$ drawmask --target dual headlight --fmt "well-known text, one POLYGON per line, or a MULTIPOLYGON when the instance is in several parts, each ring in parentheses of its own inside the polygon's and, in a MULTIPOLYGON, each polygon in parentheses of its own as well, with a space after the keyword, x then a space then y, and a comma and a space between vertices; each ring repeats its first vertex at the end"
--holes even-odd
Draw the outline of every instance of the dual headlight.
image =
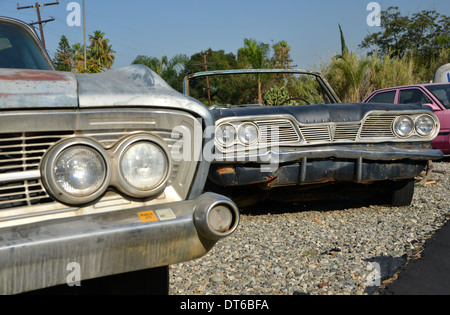
POLYGON ((43 159, 42 176, 44 184, 51 195, 62 202, 76 205, 88 203, 97 199, 105 192, 108 187, 113 186, 122 192, 132 197, 141 198, 149 197, 161 191, 167 182, 170 173, 171 163, 166 146, 162 141, 155 137, 141 134, 128 138, 109 150, 105 150, 101 145, 89 139, 79 138, 63 141, 50 150, 43 159))
POLYGON ((396 135, 403 138, 413 135, 415 133, 421 136, 426 137, 431 135, 435 132, 436 128, 436 123, 434 119, 429 115, 424 114, 419 116, 414 119, 408 116, 401 116, 396 119, 393 124, 393 129, 396 135))
POLYGON ((227 123, 221 125, 217 127, 215 136, 218 143, 223 146, 227 147, 232 145, 236 143, 239 143, 246 146, 251 145, 258 141, 259 137, 259 129, 255 124, 251 123, 244 123, 239 125, 235 125, 227 123))

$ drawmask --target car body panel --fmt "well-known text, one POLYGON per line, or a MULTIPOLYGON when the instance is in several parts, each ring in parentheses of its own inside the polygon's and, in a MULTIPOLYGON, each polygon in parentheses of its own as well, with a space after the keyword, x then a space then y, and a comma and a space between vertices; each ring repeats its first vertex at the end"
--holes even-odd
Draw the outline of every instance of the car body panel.
POLYGON ((54 71, 42 70, 6 69, 2 69, 0 76, 1 83, 0 90, 0 110, 5 109, 26 108, 24 107, 35 108, 74 108, 78 107, 77 81, 74 74, 54 71))

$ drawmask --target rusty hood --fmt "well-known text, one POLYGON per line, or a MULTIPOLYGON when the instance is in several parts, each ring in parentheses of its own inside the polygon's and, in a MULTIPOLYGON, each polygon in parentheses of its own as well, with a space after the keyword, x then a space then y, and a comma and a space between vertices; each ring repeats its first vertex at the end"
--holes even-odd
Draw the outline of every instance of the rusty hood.
POLYGON ((44 70, 5 69, 4 69, 0 69, 0 109, 33 108, 73 108, 78 106, 77 83, 76 77, 73 73, 44 70))
POLYGON ((199 102, 176 91, 171 87, 160 77, 155 72, 144 66, 140 65, 134 65, 118 69, 96 74, 75 74, 78 81, 79 105, 81 108, 92 107, 115 106, 150 106, 173 107, 185 107, 189 103, 199 103, 199 102))
POLYGON ((86 108, 144 106, 183 109, 197 114, 205 118, 211 115, 204 105, 190 97, 176 91, 154 72, 145 66, 139 65, 133 65, 127 67, 96 74, 76 74, 68 72, 39 70, 5 69, 0 69, 0 109, 39 108, 86 108))

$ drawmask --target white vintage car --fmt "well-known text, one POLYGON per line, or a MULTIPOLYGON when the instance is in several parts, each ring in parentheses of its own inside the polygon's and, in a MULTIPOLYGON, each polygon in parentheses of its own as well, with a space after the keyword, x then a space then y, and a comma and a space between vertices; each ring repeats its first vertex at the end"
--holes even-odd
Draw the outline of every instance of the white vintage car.
POLYGON ((168 293, 168 265, 199 258, 207 253, 217 241, 231 234, 238 227, 239 211, 230 199, 214 193, 202 193, 210 163, 201 157, 201 145, 209 139, 204 139, 202 130, 215 124, 212 115, 204 105, 175 91, 151 70, 142 66, 132 66, 99 74, 78 74, 56 71, 32 28, 26 24, 14 19, 0 16, 0 294, 14 294, 52 287, 56 290, 72 289, 79 293, 168 293), (192 152, 187 158, 179 158, 183 150, 192 152), (194 149, 199 142, 200 149, 194 149))

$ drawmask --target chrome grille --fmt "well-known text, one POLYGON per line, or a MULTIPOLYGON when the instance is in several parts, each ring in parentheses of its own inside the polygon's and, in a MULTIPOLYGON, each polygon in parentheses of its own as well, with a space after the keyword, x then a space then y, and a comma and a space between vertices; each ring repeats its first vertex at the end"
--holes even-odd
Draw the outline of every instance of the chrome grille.
POLYGON ((381 115, 377 116, 369 116, 364 122, 361 132, 360 136, 361 138, 384 137, 395 137, 392 129, 392 124, 397 116, 395 115, 381 115))
MULTIPOLYGON (((14 173, 38 170, 40 162, 47 149, 56 142, 73 134, 73 131, 63 132, 46 132, 24 133, 6 133, 0 135, 0 175, 5 175, 14 173)), ((51 200, 43 188, 39 179, 34 179, 30 180, 25 180, 9 181, 5 183, 0 183, 0 209, 10 207, 22 206, 51 201, 51 200)))
MULTIPOLYGON (((127 135, 131 135, 129 131, 96 130, 85 133, 76 133, 72 131, 39 132, 29 133, 10 133, 0 134, 0 176, 6 178, 8 174, 22 174, 26 172, 39 170, 39 166, 43 156, 50 147, 57 142, 63 139, 76 136, 74 135, 94 138, 106 148, 111 147, 117 140, 127 135)), ((5 180, 0 183, 0 209, 27 206, 42 203, 52 202, 53 200, 46 192, 39 178, 24 180, 5 180)), ((160 137, 167 143, 170 150, 175 142, 180 139, 181 134, 176 138, 172 138, 171 132, 161 130, 151 132, 160 137)), ((171 180, 175 178, 179 169, 178 163, 173 162, 173 171, 169 179, 171 180)))
POLYGON ((335 141, 339 141, 346 140, 355 141, 359 131, 361 124, 337 124, 336 127, 333 140, 335 141))
POLYGON ((331 136, 329 127, 326 125, 315 125, 313 126, 302 126, 301 125, 300 130, 304 138, 307 143, 323 141, 331 141, 331 136))
POLYGON ((0 134, 0 174, 22 171, 34 170, 38 169, 39 164, 43 155, 50 146, 61 139, 73 133, 73 132, 45 132, 41 133, 16 133, 0 134))
POLYGON ((260 138, 259 142, 262 143, 280 144, 282 143, 299 142, 300 138, 292 122, 288 120, 268 120, 264 121, 255 121, 255 124, 259 127, 260 131, 260 138))

